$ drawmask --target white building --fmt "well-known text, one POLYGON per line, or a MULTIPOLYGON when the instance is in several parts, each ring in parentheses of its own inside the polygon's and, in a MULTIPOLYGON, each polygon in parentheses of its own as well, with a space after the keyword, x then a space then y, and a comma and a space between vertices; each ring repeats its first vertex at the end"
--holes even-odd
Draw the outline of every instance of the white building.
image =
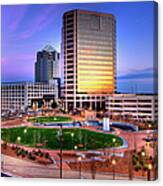
POLYGON ((158 100, 157 95, 147 94, 114 94, 106 97, 106 107, 105 105, 106 110, 108 110, 109 115, 120 117, 129 117, 135 120, 142 120, 146 121, 148 120, 152 121, 156 121, 158 117, 158 100))
POLYGON ((34 103, 38 105, 42 103, 43 101, 47 103, 57 98, 58 98, 58 88, 57 84, 53 82, 51 83, 43 83, 23 82, 13 82, 11 83, 2 83, 1 88, 1 109, 2 111, 13 110, 24 110, 32 107, 34 103))

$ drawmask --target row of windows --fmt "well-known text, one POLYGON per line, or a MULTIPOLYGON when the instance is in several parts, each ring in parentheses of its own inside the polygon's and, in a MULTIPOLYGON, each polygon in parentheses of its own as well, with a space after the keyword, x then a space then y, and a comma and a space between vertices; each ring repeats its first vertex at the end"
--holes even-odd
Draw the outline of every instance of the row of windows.
POLYGON ((94 37, 98 36, 96 37, 101 36, 105 37, 103 36, 108 37, 115 37, 116 33, 112 32, 104 31, 100 31, 100 32, 96 30, 84 30, 84 27, 83 29, 79 29, 78 32, 79 36, 81 33, 81 35, 85 34, 83 35, 93 35, 94 37))
POLYGON ((121 105, 113 104, 109 104, 109 107, 114 107, 125 108, 123 107, 137 108, 137 107, 140 108, 150 108, 153 106, 151 105, 121 105))
POLYGON ((78 43, 78 49, 81 50, 95 50, 99 51, 97 50, 102 51, 115 51, 111 44, 110 43, 104 44, 106 43, 101 44, 103 43, 98 43, 98 45, 95 43, 87 43, 84 45, 83 43, 81 44, 78 43))
POLYGON ((94 34, 88 35, 84 34, 86 35, 80 34, 79 33, 78 39, 81 40, 89 40, 102 41, 112 41, 113 39, 113 37, 108 36, 110 37, 108 37, 101 35, 97 36, 99 35, 95 36, 94 34))
POLYGON ((110 100, 108 101, 118 103, 122 102, 120 103, 125 102, 140 102, 145 103, 149 103, 153 100, 143 100, 139 99, 141 100, 137 99, 138 100, 133 99, 135 100, 110 100))
POLYGON ((90 55, 105 55, 103 56, 107 55, 105 56, 112 55, 113 55, 113 52, 115 51, 111 50, 106 49, 108 50, 100 50, 86 49, 88 50, 84 49, 85 50, 79 49, 78 51, 78 55, 79 54, 85 55, 83 54, 90 55))

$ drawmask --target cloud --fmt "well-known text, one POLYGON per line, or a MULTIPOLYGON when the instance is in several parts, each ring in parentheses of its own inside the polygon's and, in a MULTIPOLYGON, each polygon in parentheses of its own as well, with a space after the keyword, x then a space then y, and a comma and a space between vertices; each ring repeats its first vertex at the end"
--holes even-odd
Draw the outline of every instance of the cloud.
POLYGON ((54 11, 53 7, 49 7, 45 9, 44 9, 41 14, 39 14, 32 20, 31 21, 27 26, 27 29, 23 32, 20 34, 20 38, 22 39, 26 39, 31 37, 32 36, 36 33, 38 32, 49 25, 50 22, 54 20, 54 13, 52 13, 52 11, 55 12, 54 11))
POLYGON ((15 7, 14 5, 14 11, 13 9, 14 14, 13 12, 14 19, 12 19, 13 21, 12 22, 9 26, 10 31, 12 31, 12 32, 16 31, 16 30, 19 26, 27 11, 28 7, 29 6, 17 6, 15 7))
POLYGON ((129 73, 126 73, 128 74, 118 76, 118 79, 121 80, 127 80, 142 79, 150 79, 154 77, 154 69, 151 67, 147 68, 138 70, 134 70, 129 73))

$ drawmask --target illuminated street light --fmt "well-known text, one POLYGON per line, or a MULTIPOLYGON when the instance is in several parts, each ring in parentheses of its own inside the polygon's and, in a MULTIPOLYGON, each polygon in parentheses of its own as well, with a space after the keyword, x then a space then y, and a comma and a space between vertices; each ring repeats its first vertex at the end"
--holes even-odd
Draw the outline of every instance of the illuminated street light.
POLYGON ((24 133, 26 134, 27 133, 27 129, 24 129, 24 133))
POLYGON ((74 137, 74 133, 71 133, 71 137, 74 137))
POLYGON ((114 144, 116 142, 116 138, 114 138, 112 140, 114 144))
POLYGON ((148 165, 147 180, 150 181, 151 180, 151 176, 152 164, 150 162, 148 165))
POLYGON ((72 148, 73 150, 74 142, 73 141, 74 133, 71 133, 72 141, 72 148))
POLYGON ((75 145, 74 148, 76 151, 78 149, 77 145, 75 145))
MULTIPOLYGON (((116 138, 113 138, 112 141, 114 145, 112 146, 115 146, 116 138)), ((114 152, 114 147, 113 150, 113 157, 115 153, 114 152)))
POLYGON ((145 156, 146 155, 144 151, 142 151, 141 154, 144 158, 145 156))
POLYGON ((63 131, 62 124, 60 124, 60 130, 59 130, 57 135, 58 135, 60 143, 60 178, 62 178, 62 162, 63 156, 62 158, 63 154, 62 152, 63 148, 63 131))
POLYGON ((21 140, 21 137, 19 135, 17 138, 17 144, 18 146, 21 140))
POLYGON ((81 161, 82 159, 79 155, 78 159, 79 165, 79 178, 81 178, 81 161))
POLYGON ((115 180, 115 170, 116 160, 114 158, 111 163, 112 163, 113 169, 113 180, 115 180))
POLYGON ((26 137, 27 129, 25 128, 23 132, 24 132, 25 136, 25 144, 27 140, 26 141, 26 137))
POLYGON ((150 124, 149 123, 148 128, 151 128, 153 126, 150 124))

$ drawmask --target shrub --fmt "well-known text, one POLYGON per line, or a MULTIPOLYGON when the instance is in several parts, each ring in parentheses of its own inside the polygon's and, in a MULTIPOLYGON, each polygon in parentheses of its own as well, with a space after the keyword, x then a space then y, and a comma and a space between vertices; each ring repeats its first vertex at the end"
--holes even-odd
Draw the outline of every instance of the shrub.
POLYGON ((143 169, 145 171, 149 170, 148 169, 148 165, 146 164, 144 164, 143 169))
POLYGON ((45 156, 44 155, 44 153, 42 152, 38 155, 41 157, 45 156))
POLYGON ((138 162, 135 166, 135 171, 139 171, 141 168, 141 166, 138 162))
POLYGON ((24 154, 22 154, 22 158, 25 158, 26 155, 24 154))
POLYGON ((137 161, 134 157, 132 161, 133 165, 136 165, 137 163, 137 161))
POLYGON ((48 158, 50 157, 49 153, 45 153, 45 158, 49 159, 48 158))
POLYGON ((28 154, 28 158, 31 160, 35 160, 36 158, 37 157, 33 156, 31 152, 28 154))
POLYGON ((20 149, 16 151, 16 155, 19 156, 22 154, 22 150, 20 149))
POLYGON ((12 146, 12 150, 16 150, 16 147, 14 146, 12 146))

